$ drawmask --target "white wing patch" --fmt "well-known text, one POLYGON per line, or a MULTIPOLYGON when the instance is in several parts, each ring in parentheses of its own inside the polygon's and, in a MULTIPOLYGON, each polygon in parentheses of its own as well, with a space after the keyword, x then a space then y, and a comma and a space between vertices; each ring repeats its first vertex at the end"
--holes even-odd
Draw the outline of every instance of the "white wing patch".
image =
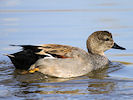
POLYGON ((49 54, 44 54, 47 56, 45 57, 43 58, 45 59, 56 59, 56 58, 49 54))

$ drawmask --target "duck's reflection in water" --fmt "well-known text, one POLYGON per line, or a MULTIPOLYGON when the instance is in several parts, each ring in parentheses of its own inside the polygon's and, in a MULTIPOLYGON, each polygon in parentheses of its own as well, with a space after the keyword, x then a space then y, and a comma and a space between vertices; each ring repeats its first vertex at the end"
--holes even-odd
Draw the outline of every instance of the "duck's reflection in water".
POLYGON ((102 94, 109 93, 113 91, 116 84, 114 81, 97 81, 93 82, 90 82, 88 85, 88 90, 90 94, 102 94))

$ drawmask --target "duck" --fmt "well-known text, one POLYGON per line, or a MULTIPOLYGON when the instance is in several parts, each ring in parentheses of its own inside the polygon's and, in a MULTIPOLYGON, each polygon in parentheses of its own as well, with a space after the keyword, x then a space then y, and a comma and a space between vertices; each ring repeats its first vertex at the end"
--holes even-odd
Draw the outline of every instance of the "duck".
POLYGON ((33 45, 10 45, 13 46, 17 46, 22 47, 22 50, 18 52, 11 54, 7 54, 7 56, 8 56, 15 67, 17 69, 23 70, 27 70, 29 73, 33 73, 37 71, 42 73, 42 74, 54 77, 61 78, 69 78, 82 76, 87 74, 91 72, 100 68, 104 68, 105 66, 109 64, 110 60, 105 56, 104 52, 112 48, 116 49, 125 50, 127 50, 125 48, 120 46, 116 44, 113 40, 112 34, 108 31, 95 31, 89 36, 86 42, 87 50, 87 51, 84 50, 80 48, 67 45, 53 44, 33 45))

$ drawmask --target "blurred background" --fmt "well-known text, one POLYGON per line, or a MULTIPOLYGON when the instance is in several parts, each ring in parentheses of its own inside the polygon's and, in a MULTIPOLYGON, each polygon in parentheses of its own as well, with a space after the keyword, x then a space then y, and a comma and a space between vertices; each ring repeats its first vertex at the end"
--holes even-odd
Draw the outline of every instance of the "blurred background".
POLYGON ((115 100, 119 99, 124 100, 133 100, 133 72, 132 74, 133 66, 133 52, 133 33, 133 0, 0 0, 0 76, 0 92, 5 91, 3 95, 0 95, 3 99, 31 99, 43 100, 44 99, 52 100, 56 99, 78 100, 76 99, 84 100, 89 98, 96 100, 115 100), (17 80, 16 75, 14 78, 14 68, 9 59, 2 54, 8 54, 16 52, 20 50, 20 48, 14 47, 9 46, 9 44, 29 44, 33 45, 46 44, 52 43, 69 45, 79 47, 86 50, 86 40, 89 35, 95 31, 99 30, 106 30, 112 33, 115 42, 121 46, 126 48, 126 51, 116 50, 111 49, 105 53, 110 60, 117 62, 121 62, 123 67, 119 70, 108 74, 109 78, 97 79, 96 78, 90 79, 84 77, 73 80, 65 81, 65 83, 59 82, 53 82, 53 84, 45 82, 33 82, 27 83, 17 80))

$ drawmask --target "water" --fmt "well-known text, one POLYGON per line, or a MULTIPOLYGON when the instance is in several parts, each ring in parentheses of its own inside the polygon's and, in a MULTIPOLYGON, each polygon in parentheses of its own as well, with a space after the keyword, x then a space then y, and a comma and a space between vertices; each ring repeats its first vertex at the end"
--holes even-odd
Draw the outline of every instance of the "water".
POLYGON ((133 72, 132 74, 133 66, 133 52, 132 54, 133 48, 132 44, 133 42, 132 37, 133 25, 132 21, 133 15, 133 1, 129 0, 113 0, 109 1, 105 0, 82 0, 19 0, 1 0, 0 3, 0 67, 0 100, 25 100, 61 100, 59 99, 68 100, 119 100, 133 100, 133 72), (86 50, 86 40, 89 35, 93 32, 99 30, 106 30, 110 31, 113 35, 114 40, 120 45, 128 49, 126 51, 114 50, 110 50, 105 53, 108 57, 113 63, 110 68, 99 71, 92 73, 88 76, 84 76, 70 79, 59 79, 51 78, 44 80, 44 75, 38 73, 23 75, 19 75, 15 70, 9 59, 1 54, 12 53, 20 50, 20 48, 14 47, 10 47, 9 44, 44 44, 50 43, 65 44, 74 46, 82 48, 86 50))

